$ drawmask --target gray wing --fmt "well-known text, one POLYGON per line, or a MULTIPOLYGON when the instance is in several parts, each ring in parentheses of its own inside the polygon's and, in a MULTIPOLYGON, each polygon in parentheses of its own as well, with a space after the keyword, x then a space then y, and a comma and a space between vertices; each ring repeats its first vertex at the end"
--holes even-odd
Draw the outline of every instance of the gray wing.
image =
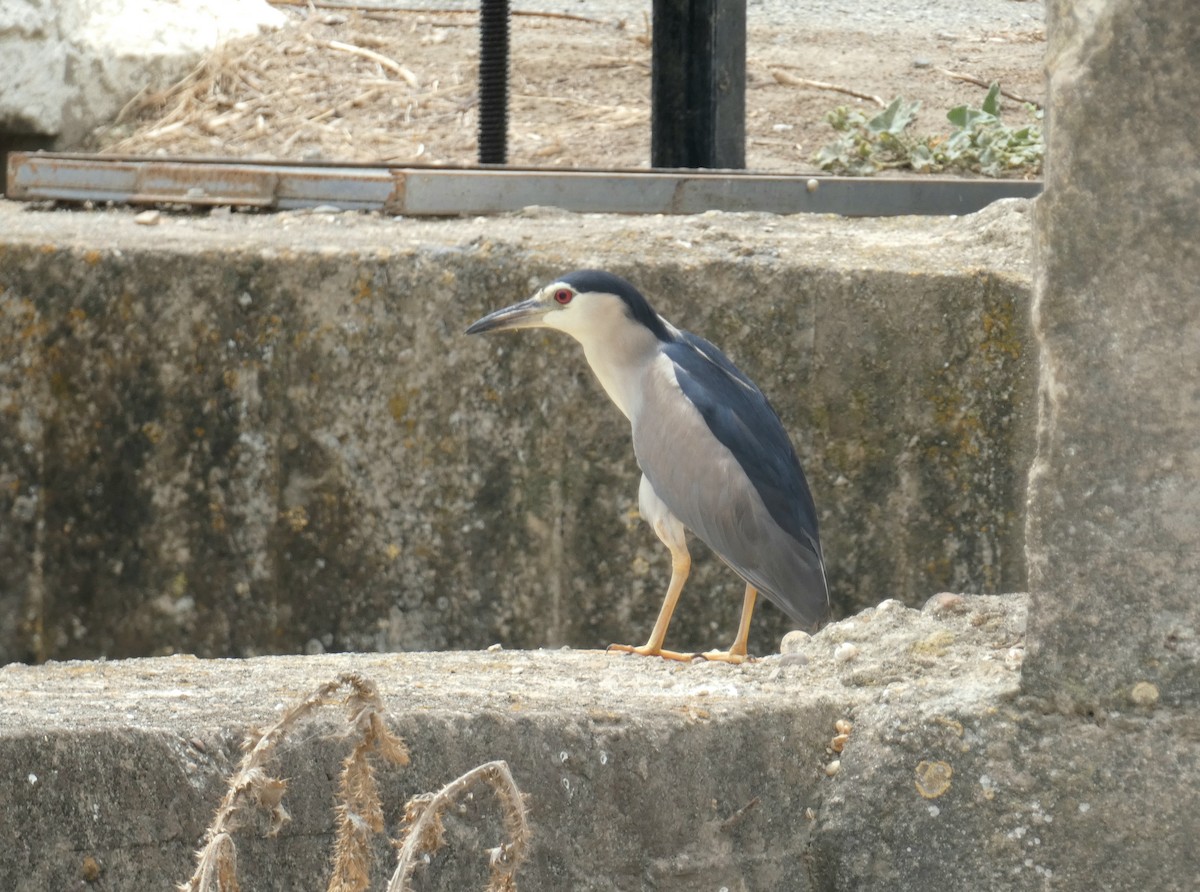
POLYGON ((807 485, 783 426, 759 390, 710 343, 684 333, 676 343, 663 346, 664 357, 646 385, 646 404, 633 426, 635 456, 656 494, 678 518, 750 584, 797 622, 812 626, 828 613, 828 596, 815 513, 807 485), (688 400, 678 400, 680 389, 688 400))

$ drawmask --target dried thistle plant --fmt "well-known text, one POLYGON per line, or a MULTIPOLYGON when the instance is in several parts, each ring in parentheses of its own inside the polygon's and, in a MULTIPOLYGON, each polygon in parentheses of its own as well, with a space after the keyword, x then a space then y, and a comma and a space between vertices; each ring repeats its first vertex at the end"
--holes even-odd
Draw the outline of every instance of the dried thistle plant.
POLYGON ((359 741, 345 759, 339 783, 337 814, 337 832, 334 850, 334 868, 327 892, 360 892, 369 885, 370 843, 371 835, 385 830, 382 805, 369 756, 374 751, 393 764, 408 765, 409 755, 404 743, 387 729, 380 710, 368 703, 360 709, 353 722, 359 741))
POLYGON ((487 892, 516 892, 515 874, 528 844, 529 832, 524 797, 517 786, 505 761, 492 761, 476 767, 447 784, 435 794, 424 794, 411 798, 406 805, 406 831, 400 849, 397 865, 385 892, 410 892, 409 882, 416 865, 423 855, 432 853, 445 844, 442 816, 478 782, 487 782, 503 807, 503 818, 508 840, 488 851, 491 876, 487 892))
POLYGON ((282 804, 287 782, 270 775, 266 769, 280 744, 294 728, 324 705, 345 704, 349 714, 349 734, 357 740, 343 764, 338 796, 338 830, 334 853, 334 869, 328 892, 361 892, 369 883, 369 834, 383 830, 382 806, 369 757, 374 752, 393 764, 405 765, 410 760, 403 741, 385 726, 383 702, 374 683, 357 673, 343 673, 315 690, 263 732, 249 735, 243 747, 246 751, 206 833, 206 843, 197 854, 197 867, 190 880, 176 888, 181 892, 238 892, 236 873, 236 848, 231 835, 259 810, 266 811, 270 819, 268 835, 275 835, 291 819, 282 804), (337 694, 344 688, 349 690, 343 697, 337 694))

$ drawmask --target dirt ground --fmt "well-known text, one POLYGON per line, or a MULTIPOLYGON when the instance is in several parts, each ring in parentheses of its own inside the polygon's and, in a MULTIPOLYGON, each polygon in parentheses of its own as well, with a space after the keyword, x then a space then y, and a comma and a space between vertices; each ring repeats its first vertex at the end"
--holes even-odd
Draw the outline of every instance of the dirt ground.
MULTIPOLYGON (((113 126, 97 132, 93 147, 106 152, 467 165, 476 161, 478 34, 476 13, 284 7, 293 21, 287 28, 223 47, 171 90, 136 97, 113 126)), ((852 31, 750 26, 747 55, 747 167, 761 171, 812 172, 812 155, 835 136, 824 116, 838 104, 874 109, 874 102, 803 83, 816 80, 888 101, 899 95, 923 102, 916 130, 926 133, 948 132, 944 113, 957 104, 982 102, 984 88, 952 76, 961 73, 986 81, 998 80, 1007 92, 1041 103, 1044 32, 1035 26, 1023 31, 957 33, 898 31, 868 34, 852 31)), ((515 165, 633 168, 649 165, 649 20, 605 19, 549 13, 527 13, 512 17, 508 163, 515 165)), ((1006 99, 1003 111, 1014 122, 1026 120, 1021 104, 1006 99)))

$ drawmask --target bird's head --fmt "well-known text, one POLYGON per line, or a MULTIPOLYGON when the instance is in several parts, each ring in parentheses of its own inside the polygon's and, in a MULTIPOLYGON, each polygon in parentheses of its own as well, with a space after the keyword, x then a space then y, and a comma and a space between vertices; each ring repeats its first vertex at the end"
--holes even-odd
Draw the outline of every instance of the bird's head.
POLYGON ((580 270, 563 276, 543 287, 528 299, 484 316, 465 330, 467 334, 530 328, 553 328, 567 333, 587 347, 595 341, 623 337, 641 328, 660 340, 669 339, 667 326, 632 284, 614 274, 593 270, 580 270))

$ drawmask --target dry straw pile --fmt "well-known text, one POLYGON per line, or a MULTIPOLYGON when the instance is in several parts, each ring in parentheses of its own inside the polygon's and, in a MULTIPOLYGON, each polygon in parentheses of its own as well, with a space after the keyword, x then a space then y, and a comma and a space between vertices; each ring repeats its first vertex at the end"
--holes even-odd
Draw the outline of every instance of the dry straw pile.
MULTIPOLYGON (((223 45, 174 86, 158 92, 146 90, 130 101, 112 124, 94 133, 93 148, 109 154, 208 156, 311 161, 326 160, 397 164, 471 164, 477 155, 478 11, 285 7, 294 20, 285 28, 223 45)), ((643 35, 632 35, 621 22, 605 22, 563 14, 539 13, 520 18, 513 30, 510 154, 519 164, 626 163, 648 151, 647 83, 650 55, 643 35), (597 127, 608 135, 598 145, 597 127)))

